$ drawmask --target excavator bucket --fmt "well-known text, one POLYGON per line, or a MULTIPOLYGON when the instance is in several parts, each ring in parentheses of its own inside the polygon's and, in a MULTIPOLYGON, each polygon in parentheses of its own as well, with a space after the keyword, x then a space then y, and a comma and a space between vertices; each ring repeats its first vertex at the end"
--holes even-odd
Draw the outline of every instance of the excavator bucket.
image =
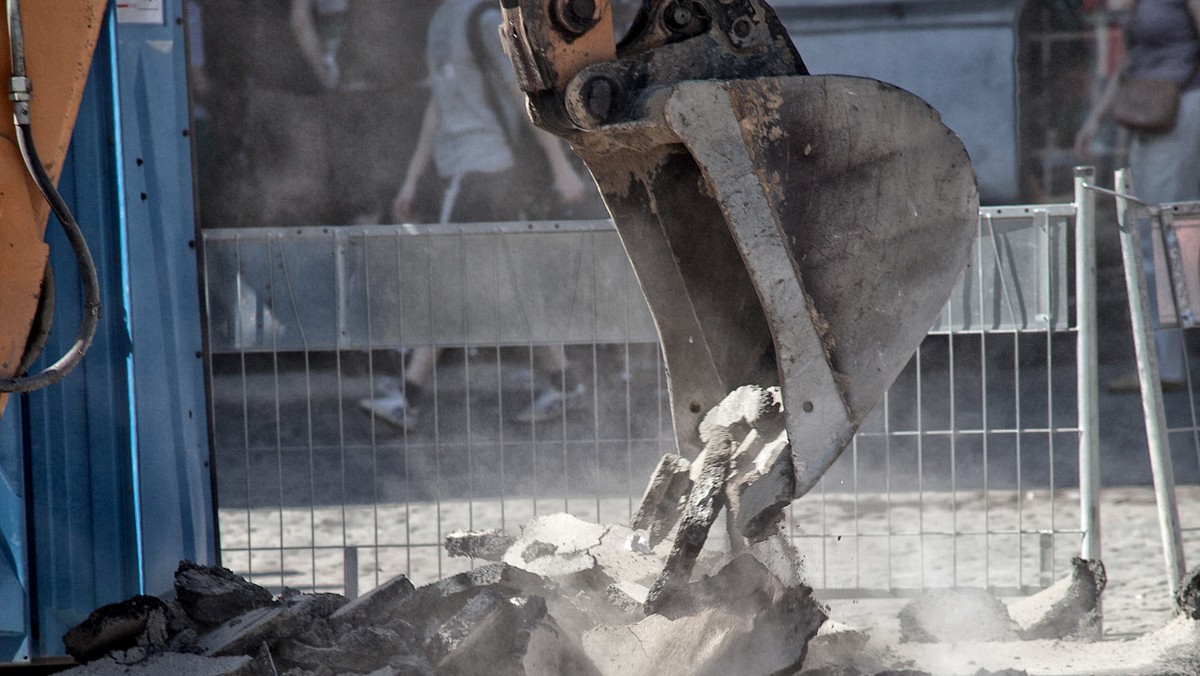
POLYGON ((652 0, 643 7, 628 35, 615 45, 607 0, 503 0, 502 35, 536 124, 568 140, 591 171, 605 199, 655 319, 668 373, 675 434, 681 455, 693 457, 702 449, 697 427, 706 413, 742 384, 779 385, 790 444, 793 498, 808 492, 830 466, 913 353, 941 310, 969 257, 979 205, 974 175, 964 146, 928 104, 896 87, 866 78, 810 75, 771 7, 758 0, 652 0))

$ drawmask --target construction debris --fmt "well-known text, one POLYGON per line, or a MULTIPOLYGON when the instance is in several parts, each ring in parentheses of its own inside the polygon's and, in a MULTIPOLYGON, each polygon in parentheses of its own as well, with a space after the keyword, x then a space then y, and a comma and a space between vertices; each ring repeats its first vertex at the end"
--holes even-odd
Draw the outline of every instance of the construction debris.
MULTIPOLYGON (((447 553, 492 562, 418 588, 401 574, 352 602, 338 594, 303 593, 285 588, 277 596, 223 568, 181 562, 175 578, 177 601, 140 596, 99 610, 63 638, 72 656, 87 664, 69 672, 86 676, 171 673, 175 676, 425 676, 440 674, 658 676, 729 673, 837 675, 926 673, 909 667, 931 664, 919 642, 956 643, 1094 637, 1106 577, 1101 563, 1076 559, 1072 576, 1035 596, 1013 605, 1013 612, 983 590, 953 589, 928 592, 900 612, 901 640, 913 650, 911 658, 871 645, 870 636, 832 622, 805 582, 803 561, 779 521, 790 499, 791 451, 780 418, 778 390, 748 387, 737 390, 706 417, 700 433, 706 446, 693 462, 670 455, 659 464, 632 527, 587 522, 567 514, 543 515, 525 524, 517 537, 501 531, 459 531, 445 538, 447 553), (709 537, 723 513, 726 537, 709 537)), ((1200 601, 1199 570, 1186 581, 1179 605, 1193 618, 1200 601)), ((1194 639, 1193 627, 1178 627, 1163 635, 1172 646, 1194 639)), ((1015 674, 1019 672, 976 669, 979 674, 1015 674)))
POLYGON ((224 623, 250 610, 270 606, 274 602, 271 592, 236 575, 228 569, 217 566, 203 566, 187 561, 181 561, 175 573, 175 584, 176 598, 189 618, 202 625, 215 625, 224 623))
POLYGON ((805 676, 819 676, 875 674, 884 670, 884 661, 883 656, 871 648, 869 636, 849 626, 830 619, 821 625, 817 633, 809 643, 809 652, 805 660, 804 669, 801 673, 805 676))
POLYGON ((1021 637, 1026 640, 1071 638, 1078 640, 1096 640, 1101 638, 1100 598, 1107 582, 1105 568, 1099 560, 1085 560, 1075 556, 1072 560, 1072 574, 1040 592, 1011 604, 1008 608, 1009 613, 1019 626, 1021 637))
POLYGON ((1186 573, 1180 583, 1175 595, 1176 607, 1186 617, 1193 620, 1200 620, 1200 566, 1196 566, 1186 573))
POLYGON ((664 539, 682 514, 684 501, 693 486, 690 477, 691 462, 681 456, 669 453, 663 455, 653 473, 630 525, 635 529, 648 531, 647 544, 651 549, 664 539))
POLYGON ((505 553, 511 546, 516 538, 499 530, 463 531, 453 531, 445 537, 443 545, 448 554, 453 557, 467 557, 480 559, 488 561, 500 561, 505 553))
POLYGON ((695 563, 706 540, 710 529, 725 504, 724 491, 728 469, 733 450, 733 442, 728 434, 712 433, 697 462, 701 469, 689 492, 671 552, 661 573, 650 589, 645 605, 647 615, 663 612, 677 612, 670 606, 688 601, 682 592, 691 578, 695 563))
MULTIPOLYGON (((173 605, 151 597, 138 597, 96 615, 111 618, 107 624, 94 620, 71 631, 70 637, 100 634, 120 636, 77 654, 80 661, 94 660, 76 673, 176 674, 327 676, 347 674, 402 675, 455 674, 580 674, 641 673, 628 665, 671 664, 668 673, 769 673, 801 666, 809 639, 826 618, 808 586, 798 583, 796 554, 781 555, 778 542, 759 548, 758 555, 780 561, 762 562, 750 550, 727 559, 711 576, 710 558, 689 557, 687 572, 664 614, 648 618, 643 613, 650 587, 664 564, 666 544, 656 550, 638 543, 637 532, 625 526, 588 523, 563 513, 529 521, 499 561, 417 588, 401 575, 353 602, 337 594, 302 593, 284 588, 283 593, 214 626, 211 600, 225 594, 262 603, 257 587, 220 568, 186 563, 179 567, 176 586, 188 594, 188 602, 173 605), (605 646, 635 635, 648 661, 616 664, 584 646, 605 646)), ((715 522, 716 509, 704 521, 715 522)))
POLYGON ((689 597, 693 612, 651 616, 631 625, 598 627, 584 634, 584 649, 605 676, 654 674, 662 676, 676 674, 756 674, 791 673, 802 666, 810 639, 826 619, 825 612, 813 598, 809 587, 786 587, 749 553, 737 556, 715 574, 692 582, 675 594, 672 610, 681 611, 680 598, 689 597))
POLYGON ((118 603, 110 604, 99 608, 91 613, 88 618, 65 634, 63 640, 67 653, 79 662, 86 662, 116 650, 123 650, 136 647, 140 637, 147 632, 152 614, 157 614, 160 620, 165 619, 166 604, 156 597, 139 595, 118 603))
POLYGON ((346 604, 334 612, 330 617, 331 621, 341 625, 379 624, 387 621, 395 607, 415 592, 415 588, 407 576, 401 575, 387 581, 368 593, 346 604))
POLYGON ((939 643, 1014 641, 1019 640, 1018 627, 1009 615, 1005 604, 983 589, 961 588, 953 588, 926 591, 903 608, 899 615, 902 642, 939 643))
POLYGON ((123 656, 115 653, 111 656, 105 657, 67 671, 72 676, 124 676, 128 674, 144 674, 148 676, 156 674, 168 674, 172 676, 255 676, 271 672, 254 669, 252 658, 245 656, 211 658, 182 653, 165 653, 153 655, 133 665, 122 660, 123 656))

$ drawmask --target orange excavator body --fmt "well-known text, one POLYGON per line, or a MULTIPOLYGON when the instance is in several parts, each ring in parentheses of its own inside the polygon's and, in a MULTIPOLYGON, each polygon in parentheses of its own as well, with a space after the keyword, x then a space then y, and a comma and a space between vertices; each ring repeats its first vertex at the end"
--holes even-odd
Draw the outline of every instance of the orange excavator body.
MULTIPOLYGON (((105 0, 55 0, 22 3, 21 7, 27 74, 32 84, 31 126, 38 151, 49 175, 57 182, 71 137, 106 6, 105 0)), ((40 298, 48 251, 44 238, 49 209, 27 172, 17 143, 11 103, 6 95, 0 102, 0 277, 0 376, 13 376, 21 363, 40 298)), ((0 57, 0 76, 6 84, 13 73, 10 60, 0 57)), ((0 30, 0 54, 9 55, 9 34, 0 30)), ((0 415, 7 402, 7 395, 0 394, 0 415)))

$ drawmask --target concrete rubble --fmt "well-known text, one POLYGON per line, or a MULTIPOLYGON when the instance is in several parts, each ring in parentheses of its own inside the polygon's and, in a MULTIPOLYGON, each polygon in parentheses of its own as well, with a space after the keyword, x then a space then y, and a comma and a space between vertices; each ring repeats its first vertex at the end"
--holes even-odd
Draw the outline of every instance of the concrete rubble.
POLYGON ((807 585, 785 583, 749 551, 724 559, 714 571, 709 556, 673 599, 668 615, 645 616, 642 606, 664 562, 666 543, 656 551, 638 543, 637 532, 625 526, 591 524, 564 513, 535 518, 512 540, 502 559, 419 588, 400 575, 354 601, 336 595, 286 590, 265 600, 258 587, 221 568, 182 563, 176 576, 176 600, 139 597, 102 609, 67 635, 73 640, 90 637, 75 657, 84 664, 68 674, 183 674, 300 676, 466 674, 632 674, 669 664, 668 673, 772 673, 802 665, 807 643, 826 618, 807 585), (637 654, 654 656, 652 661, 614 660, 605 651, 636 636, 637 654), (234 598, 242 612, 221 622, 216 599, 234 598))
POLYGON ((1008 608, 1009 613, 1019 626, 1021 638, 1028 640, 1039 639, 1056 639, 1095 640, 1101 638, 1101 622, 1100 601, 1102 593, 1107 584, 1107 576, 1103 564, 1098 560, 1090 560, 1074 557, 1072 561, 1072 574, 1038 593, 1012 603, 1008 608))
POLYGON ((87 619, 67 632, 62 639, 68 654, 78 661, 85 662, 115 650, 143 648, 154 641, 151 616, 157 616, 160 620, 156 623, 160 627, 165 624, 166 603, 155 597, 139 595, 122 602, 102 606, 91 613, 87 619))
MULTIPOLYGON (((420 587, 401 574, 353 601, 337 594, 299 592, 285 588, 276 594, 223 568, 180 562, 171 599, 140 596, 101 608, 63 637, 68 651, 82 665, 66 673, 82 676, 168 673, 177 676, 415 676, 454 674, 627 676, 689 674, 789 674, 839 676, 942 673, 949 653, 967 667, 943 672, 988 676, 1019 676, 1021 663, 979 661, 997 646, 1050 644, 1057 655, 1098 637, 1100 597, 1108 580, 1101 562, 1075 559, 1071 575, 1040 593, 1007 606, 981 589, 928 590, 899 612, 900 644, 876 645, 871 636, 834 621, 806 583, 803 561, 782 526, 783 508, 791 501, 791 456, 776 388, 742 387, 711 411, 700 427, 704 449, 692 460, 668 454, 659 464, 630 526, 592 523, 564 513, 535 517, 514 534, 496 530, 451 532, 442 544, 449 555, 473 558, 481 566, 420 587), (963 653, 967 645, 988 646, 984 653, 963 653)), ((1197 568, 1181 584, 1179 621, 1146 641, 1160 663, 1183 664, 1189 646, 1200 645, 1200 574, 1197 568)))
POLYGON ((1005 604, 983 589, 967 588, 947 588, 927 591, 913 600, 900 611, 901 642, 938 643, 1014 641, 1019 640, 1019 627, 1009 615, 1005 604))
POLYGON ((223 623, 253 609, 265 607, 272 604, 273 596, 267 589, 249 582, 223 567, 203 566, 187 561, 181 561, 176 572, 175 588, 177 601, 189 618, 202 625, 214 625, 223 623))
POLYGON ((495 529, 479 531, 454 531, 446 536, 443 545, 448 554, 453 557, 466 557, 480 559, 488 561, 499 561, 515 540, 513 536, 495 529))
POLYGON ((1192 620, 1200 620, 1200 566, 1196 566, 1186 573, 1181 580, 1175 595, 1176 606, 1181 614, 1192 620))

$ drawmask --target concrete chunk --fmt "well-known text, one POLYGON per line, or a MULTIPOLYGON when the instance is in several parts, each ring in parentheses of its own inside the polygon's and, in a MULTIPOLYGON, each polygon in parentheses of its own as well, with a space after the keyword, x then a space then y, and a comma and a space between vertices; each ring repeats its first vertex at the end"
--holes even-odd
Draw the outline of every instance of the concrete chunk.
POLYGON ((538 575, 553 578, 576 576, 593 571, 598 563, 589 550, 600 545, 601 540, 608 530, 607 526, 584 521, 567 514, 554 514, 533 519, 522 528, 522 534, 503 557, 505 563, 538 575))
POLYGON ((156 597, 139 595, 120 602, 103 606, 92 612, 83 622, 67 631, 62 640, 68 654, 78 661, 85 662, 98 658, 114 650, 122 650, 134 647, 139 638, 146 630, 151 614, 156 611, 165 618, 166 604, 156 597))
POLYGON ((709 581, 692 583, 701 587, 692 593, 705 600, 694 613, 671 618, 661 615, 652 615, 637 623, 623 626, 600 626, 584 634, 583 649, 605 676, 631 676, 649 674, 657 676, 793 673, 803 666, 808 642, 827 617, 807 588, 785 588, 760 566, 755 571, 753 557, 747 557, 709 581))
POLYGON ((699 426, 700 441, 707 444, 715 434, 721 432, 730 433, 739 438, 745 435, 746 430, 758 427, 780 417, 782 412, 777 388, 765 388, 753 385, 745 385, 734 390, 706 414, 699 426))
POLYGON ((554 586, 549 580, 504 563, 491 563, 418 588, 404 599, 395 610, 393 614, 394 619, 410 623, 422 635, 426 635, 462 608, 466 602, 483 589, 490 589, 510 598, 531 595, 546 595, 554 593, 554 586))
POLYGON ((379 623, 391 617, 399 604, 415 592, 415 588, 409 579, 402 574, 387 581, 373 590, 347 603, 336 610, 329 618, 336 623, 347 624, 379 623))
POLYGON ((271 592, 238 576, 228 569, 218 566, 206 566, 185 560, 180 562, 175 574, 174 585, 178 601, 190 618, 203 625, 215 625, 223 623, 253 609, 272 605, 273 599, 271 592))
POLYGON ((517 667, 529 636, 519 631, 520 618, 516 609, 505 596, 492 589, 485 589, 477 593, 457 612, 440 625, 426 643, 426 651, 439 674, 519 673, 517 667))
POLYGON ((195 645, 205 656, 250 655, 264 642, 271 644, 284 639, 291 638, 305 631, 315 620, 328 618, 335 610, 346 603, 346 598, 332 594, 303 594, 285 594, 284 601, 278 605, 251 610, 198 637, 195 645))
POLYGON ((553 617, 548 614, 540 619, 529 631, 525 654, 522 660, 523 673, 532 676, 567 674, 574 676, 600 676, 600 672, 572 636, 562 630, 553 617))
POLYGON ((99 660, 61 672, 73 676, 159 676, 166 674, 173 676, 257 676, 262 672, 257 672, 251 667, 252 659, 246 656, 234 656, 214 658, 188 654, 172 653, 156 654, 135 665, 126 665, 109 658, 99 660))
POLYGON ((298 640, 284 642, 277 650, 279 662, 309 670, 318 670, 324 667, 336 672, 368 673, 385 668, 394 668, 391 663, 402 656, 411 667, 419 668, 423 663, 425 672, 430 670, 415 635, 405 636, 394 630, 383 627, 364 626, 355 628, 340 635, 331 646, 314 646, 298 640))
POLYGON ((1014 641, 1019 639, 1017 624, 1011 618, 1005 605, 985 590, 969 588, 929 590, 913 600, 902 609, 899 615, 902 642, 936 643, 940 642, 951 643, 989 641, 1014 641))
POLYGON ((489 561, 501 561, 505 553, 517 539, 513 536, 497 529, 477 531, 455 531, 446 536, 443 546, 451 557, 468 557, 481 559, 489 561))
POLYGON ((1107 582, 1104 566, 1099 560, 1085 560, 1076 556, 1072 560, 1072 574, 1040 592, 1010 604, 1008 611, 1020 628, 1022 638, 1029 640, 1070 638, 1088 640, 1101 639, 1100 599, 1107 582))
POLYGON ((540 596, 508 598, 492 589, 484 589, 469 600, 461 610, 437 628, 425 645, 438 674, 492 674, 505 675, 578 674, 584 676, 599 675, 590 660, 548 614, 545 601, 540 596))
POLYGON ((794 495, 795 479, 791 449, 786 430, 779 428, 771 437, 754 430, 743 443, 758 441, 753 468, 732 480, 727 490, 736 531, 751 542, 758 542, 770 536, 783 518, 786 507, 790 505, 794 495))
POLYGON ((678 592, 689 582, 697 558, 702 550, 710 529, 725 502, 724 489, 733 447, 732 439, 727 432, 714 432, 698 460, 702 469, 689 494, 671 552, 661 573, 651 587, 645 605, 646 614, 652 614, 665 611, 674 603, 678 592))
POLYGON ((637 509, 630 523, 632 529, 647 530, 648 547, 653 548, 663 540, 679 519, 682 512, 682 504, 692 485, 690 475, 691 463, 681 456, 669 453, 662 456, 653 473, 637 509))
POLYGON ((641 612, 648 594, 648 588, 631 582, 611 583, 606 589, 606 596, 610 603, 622 610, 628 612, 641 612))
POLYGON ((1200 565, 1191 569, 1182 579, 1175 597, 1177 608, 1183 615, 1193 620, 1200 620, 1200 565))

